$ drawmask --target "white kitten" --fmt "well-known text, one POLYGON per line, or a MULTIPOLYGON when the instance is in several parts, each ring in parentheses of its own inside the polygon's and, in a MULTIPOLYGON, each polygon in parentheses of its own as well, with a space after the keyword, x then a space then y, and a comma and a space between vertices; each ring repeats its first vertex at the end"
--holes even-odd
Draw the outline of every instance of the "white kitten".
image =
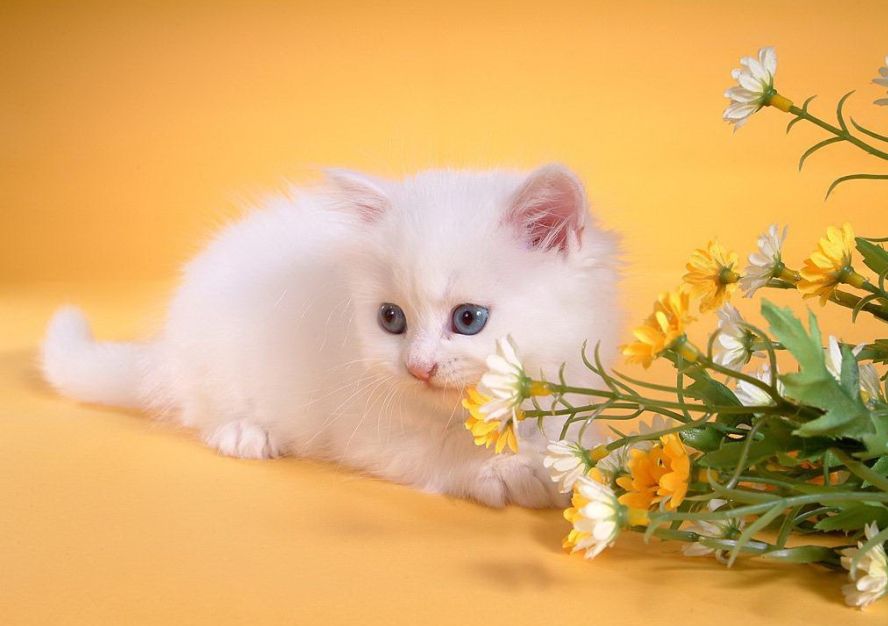
MULTIPOLYGON (((86 401, 149 409, 199 430, 204 441, 228 456, 266 458, 287 454, 329 460, 431 492, 467 497, 495 507, 511 502, 536 508, 558 504, 560 498, 539 462, 544 441, 532 419, 520 424, 521 455, 499 455, 475 446, 464 426, 460 399, 465 386, 476 383, 498 338, 511 333, 529 372, 555 376, 565 358, 570 380, 595 384, 580 360, 581 343, 602 341, 602 354, 611 354, 619 332, 616 299, 615 241, 588 217, 584 192, 574 174, 554 164, 525 175, 509 172, 428 171, 397 183, 334 170, 319 189, 295 190, 224 230, 185 270, 182 284, 171 304, 163 332, 151 343, 94 342, 84 315, 74 308, 61 309, 50 323, 43 349, 44 377, 62 393, 86 401)), ((557 434, 561 424, 546 424, 557 434)))

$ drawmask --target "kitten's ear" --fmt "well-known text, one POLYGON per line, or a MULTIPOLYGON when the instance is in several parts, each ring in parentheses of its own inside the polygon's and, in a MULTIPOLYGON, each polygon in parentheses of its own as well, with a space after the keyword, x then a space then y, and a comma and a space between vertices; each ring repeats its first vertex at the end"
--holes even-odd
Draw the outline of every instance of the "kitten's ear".
POLYGON ((579 241, 586 215, 586 202, 583 186, 575 174, 561 164, 550 164, 534 170, 510 200, 505 216, 505 222, 516 230, 530 248, 566 252, 571 244, 579 241))
POLYGON ((371 223, 379 219, 390 206, 390 202, 380 183, 371 177, 345 169, 325 169, 326 182, 336 196, 337 204, 357 214, 364 222, 371 223))

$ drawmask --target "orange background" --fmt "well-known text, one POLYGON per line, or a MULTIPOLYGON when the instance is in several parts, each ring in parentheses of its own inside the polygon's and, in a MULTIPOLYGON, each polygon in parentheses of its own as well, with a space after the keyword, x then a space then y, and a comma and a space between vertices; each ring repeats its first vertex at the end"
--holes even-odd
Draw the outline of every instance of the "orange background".
MULTIPOLYGON (((826 135, 800 124, 785 137, 786 114, 765 109, 735 136, 720 117, 737 58, 769 43, 778 49, 777 88, 798 103, 817 92, 812 111, 830 120, 838 96, 856 88, 846 108, 857 120, 885 132, 888 110, 870 104, 885 91, 870 83, 888 50, 886 2, 622 2, 618 3, 226 2, 39 3, 6 1, 0 11, 0 578, 0 623, 285 623, 422 621, 428 623, 581 623, 670 619, 687 623, 771 618, 787 624, 861 619, 840 605, 840 576, 809 569, 746 564, 735 571, 642 548, 632 536, 591 564, 558 553, 564 526, 557 512, 491 511, 295 460, 259 464, 221 459, 182 435, 116 411, 80 406, 54 398, 29 367, 42 326, 54 306, 65 299, 84 303, 101 336, 129 336, 161 309, 177 269, 216 227, 283 180, 312 180, 321 166, 342 166, 393 176, 429 167, 533 166, 554 159, 577 169, 604 224, 622 233, 627 264, 624 299, 630 321, 642 318, 656 293, 677 283, 690 250, 716 235, 744 255, 771 221, 790 224, 787 260, 796 267, 828 224, 851 221, 862 235, 887 235, 884 183, 850 182, 824 203, 825 187, 838 174, 887 170, 852 147, 833 146, 812 157, 800 175, 795 166, 801 151, 826 135)), ((826 309, 822 323, 851 342, 873 335, 872 322, 850 328, 847 311, 826 309)), ((870 610, 871 623, 884 619, 888 601, 870 610)))

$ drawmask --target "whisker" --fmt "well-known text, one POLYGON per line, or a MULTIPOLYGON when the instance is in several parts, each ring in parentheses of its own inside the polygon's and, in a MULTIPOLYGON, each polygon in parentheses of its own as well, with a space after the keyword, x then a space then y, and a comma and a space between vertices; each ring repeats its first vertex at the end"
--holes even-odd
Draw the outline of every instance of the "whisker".
POLYGON ((355 390, 350 394, 334 409, 330 413, 323 423, 319 426, 318 431, 305 443, 310 444, 317 437, 333 425, 339 418, 343 414, 342 409, 351 399, 372 387, 374 388, 385 380, 385 376, 377 374, 362 381, 354 381, 348 384, 355 384, 355 390))
POLYGON ((361 414, 361 417, 345 445, 344 451, 347 452, 354 437, 362 425, 374 401, 374 396, 380 388, 384 388, 384 384, 390 381, 392 377, 388 375, 387 377, 375 385, 368 395, 367 401, 365 402, 364 409, 361 414))
MULTIPOLYGON (((462 405, 458 402, 455 403, 447 422, 444 427, 442 432, 446 432, 449 428, 457 411, 462 405)), ((460 384, 460 390, 459 397, 462 397, 464 395, 465 387, 465 383, 460 384)))

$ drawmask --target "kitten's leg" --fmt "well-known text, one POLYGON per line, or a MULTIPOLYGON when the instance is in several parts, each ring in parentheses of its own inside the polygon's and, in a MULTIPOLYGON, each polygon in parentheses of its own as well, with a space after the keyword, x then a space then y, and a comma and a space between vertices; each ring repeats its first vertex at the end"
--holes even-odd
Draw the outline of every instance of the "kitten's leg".
POLYGON ((567 496, 558 492, 557 487, 550 478, 540 460, 517 454, 500 454, 487 459, 481 463, 473 480, 468 486, 468 496, 492 507, 501 507, 508 503, 512 503, 529 508, 563 507, 567 501, 567 496))
POLYGON ((254 422, 247 419, 237 419, 217 426, 205 433, 203 438, 205 443, 219 451, 223 455, 241 458, 256 459, 267 459, 276 457, 280 455, 279 447, 268 431, 254 422))
POLYGON ((402 451, 403 457, 386 468, 387 478, 403 481, 403 474, 397 475, 401 468, 427 465, 432 471, 419 487, 428 492, 447 494, 474 500, 491 507, 499 508, 511 503, 530 508, 562 507, 569 498, 558 492, 557 486, 550 478, 539 457, 528 454, 495 454, 490 450, 472 445, 471 438, 466 438, 464 432, 450 432, 436 450, 426 450, 421 459, 410 459, 409 454, 417 454, 417 448, 402 451), (429 464, 429 460, 437 458, 437 462, 429 464))
POLYGON ((281 455, 280 446, 276 438, 265 428, 254 420, 242 417, 249 414, 249 406, 233 394, 226 396, 223 401, 215 402, 199 388, 187 388, 186 400, 182 403, 181 418, 182 425, 200 430, 202 441, 225 456, 252 459, 265 459, 274 458, 281 455))

